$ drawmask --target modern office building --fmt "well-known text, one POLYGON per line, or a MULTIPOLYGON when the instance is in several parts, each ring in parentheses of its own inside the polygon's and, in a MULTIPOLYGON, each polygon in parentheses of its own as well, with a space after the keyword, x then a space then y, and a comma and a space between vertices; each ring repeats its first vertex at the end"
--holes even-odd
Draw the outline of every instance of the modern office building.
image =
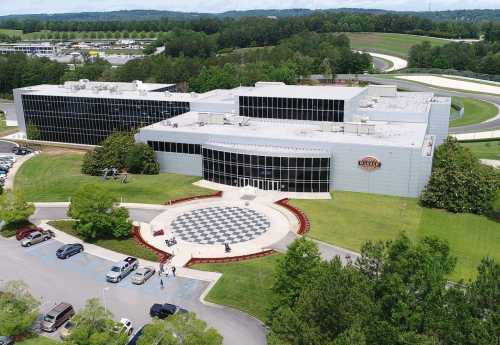
POLYGON ((325 192, 341 190, 416 197, 422 191, 430 176, 434 149, 447 137, 451 98, 437 97, 431 93, 398 92, 395 86, 344 87, 336 86, 290 86, 279 83, 260 82, 253 87, 241 87, 230 90, 215 90, 202 94, 186 94, 155 91, 163 86, 149 86, 147 91, 123 91, 119 96, 108 89, 92 93, 85 89, 74 91, 67 87, 36 87, 29 93, 24 89, 16 90, 16 102, 21 110, 21 128, 29 121, 40 127, 41 133, 60 133, 52 137, 46 134, 43 140, 96 143, 114 130, 141 127, 135 139, 150 145, 156 153, 162 171, 199 176, 211 182, 239 187, 251 185, 260 189, 294 192, 325 192), (59 103, 74 102, 84 107, 84 111, 70 107, 54 110, 44 98, 39 99, 39 106, 33 106, 31 97, 59 97, 59 103))
POLYGON ((18 114, 22 114, 19 118, 19 125, 26 130, 30 125, 36 127, 37 138, 29 138, 47 141, 97 145, 112 133, 116 131, 127 131, 139 128, 189 111, 190 94, 175 94, 176 84, 146 84, 139 81, 132 83, 105 83, 84 80, 77 82, 66 82, 63 86, 43 85, 13 90, 18 114))

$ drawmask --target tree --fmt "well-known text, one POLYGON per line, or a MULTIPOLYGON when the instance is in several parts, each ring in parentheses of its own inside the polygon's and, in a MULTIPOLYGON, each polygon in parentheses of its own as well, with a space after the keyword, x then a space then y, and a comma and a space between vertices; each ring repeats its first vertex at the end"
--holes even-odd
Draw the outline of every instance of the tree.
POLYGON ((164 345, 222 345, 223 339, 221 335, 213 328, 209 328, 205 322, 196 318, 195 313, 179 313, 164 320, 154 319, 152 323, 146 326, 144 330, 144 335, 138 340, 138 345, 147 345, 151 344, 164 345))
POLYGON ((275 274, 275 281, 272 289, 275 294, 275 299, 272 306, 272 313, 274 313, 283 306, 293 307, 297 301, 304 287, 315 275, 321 261, 319 249, 313 241, 309 240, 304 237, 300 237, 290 244, 284 257, 279 259, 275 274))
POLYGON ((481 214, 488 214, 491 210, 493 200, 497 191, 500 187, 500 172, 491 167, 482 165, 469 149, 460 145, 456 139, 448 137, 444 143, 438 147, 434 155, 433 167, 430 179, 420 197, 421 204, 426 207, 442 208, 452 212, 465 212, 481 214))
POLYGON ((158 174, 160 169, 159 164, 156 159, 154 151, 147 144, 143 143, 135 143, 128 153, 128 156, 126 162, 128 172, 136 174, 147 174, 149 175, 158 174))
POLYGON ((71 202, 68 212, 68 215, 77 221, 75 227, 76 232, 81 236, 88 240, 93 239, 110 237, 121 238, 125 238, 130 236, 132 224, 130 223, 128 210, 120 207, 116 207, 117 199, 101 186, 97 184, 86 184, 81 186, 73 196, 71 202))
POLYGON ((0 294, 0 334, 13 337, 26 334, 30 331, 33 324, 37 320, 39 302, 30 294, 27 285, 21 281, 10 281, 4 285, 0 294))
POLYGON ((114 329, 118 326, 112 319, 113 315, 101 305, 97 298, 92 298, 86 302, 85 307, 74 316, 72 320, 75 325, 68 339, 63 343, 70 345, 106 345, 110 344, 115 345, 125 345, 128 341, 128 335, 123 332, 115 332, 114 329))
POLYGON ((31 203, 27 202, 24 196, 19 190, 15 192, 7 192, 0 195, 0 218, 5 222, 7 226, 15 226, 27 222, 29 217, 33 214, 35 210, 35 206, 31 203))

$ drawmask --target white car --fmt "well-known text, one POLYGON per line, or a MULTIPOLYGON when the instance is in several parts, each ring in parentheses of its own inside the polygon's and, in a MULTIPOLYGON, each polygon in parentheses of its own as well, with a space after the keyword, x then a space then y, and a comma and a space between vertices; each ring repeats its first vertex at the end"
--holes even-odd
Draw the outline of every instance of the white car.
POLYGON ((131 336, 133 332, 133 326, 132 322, 128 319, 124 318, 121 318, 120 322, 115 325, 114 331, 117 333, 123 332, 129 336, 131 336))

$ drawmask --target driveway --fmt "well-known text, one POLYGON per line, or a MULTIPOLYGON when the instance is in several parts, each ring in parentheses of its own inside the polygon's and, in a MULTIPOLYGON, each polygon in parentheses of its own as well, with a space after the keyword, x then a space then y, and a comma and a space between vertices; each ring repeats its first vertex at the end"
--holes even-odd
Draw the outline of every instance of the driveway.
MULTIPOLYGON (((148 308, 154 303, 174 303, 194 312, 211 326, 216 328, 224 337, 224 344, 237 345, 257 345, 266 344, 265 331, 259 322, 245 314, 228 308, 208 306, 200 302, 199 298, 208 285, 206 281, 176 277, 163 278, 165 287, 160 289, 159 278, 155 276, 142 286, 132 285, 129 277, 117 284, 106 283, 104 276, 112 262, 84 253, 65 260, 60 260, 55 257, 55 250, 62 244, 54 240, 23 249, 16 240, 0 238, 0 251, 2 255, 0 262, 0 283, 11 280, 22 280, 28 284, 33 295, 42 302, 41 311, 45 312, 61 301, 69 302, 78 310, 84 305, 86 300, 93 297, 99 298, 114 315, 115 319, 126 317, 132 320, 136 330, 150 321, 148 308)), ((57 333, 50 336, 58 337, 57 333)))
POLYGON ((7 153, 12 154, 12 149, 14 146, 18 146, 14 143, 9 141, 1 140, 0 141, 0 153, 7 153))

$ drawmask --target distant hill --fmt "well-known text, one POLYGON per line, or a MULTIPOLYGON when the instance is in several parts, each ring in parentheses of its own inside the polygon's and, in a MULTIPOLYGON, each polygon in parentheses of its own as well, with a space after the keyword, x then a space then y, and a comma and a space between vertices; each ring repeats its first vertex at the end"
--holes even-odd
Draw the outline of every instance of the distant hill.
POLYGON ((261 9, 244 11, 229 11, 221 13, 205 13, 150 10, 127 10, 104 12, 91 12, 48 14, 36 14, 0 16, 0 21, 9 20, 28 20, 51 21, 137 21, 156 20, 162 18, 167 18, 185 20, 198 19, 202 17, 221 18, 236 18, 252 16, 272 16, 279 17, 302 16, 311 14, 315 12, 358 13, 385 14, 384 13, 412 15, 438 21, 453 20, 473 22, 486 21, 492 20, 496 21, 500 21, 500 9, 488 10, 465 10, 443 11, 419 12, 402 12, 373 9, 345 8, 316 11, 305 9, 287 9, 281 10, 273 9, 265 10, 261 9))

